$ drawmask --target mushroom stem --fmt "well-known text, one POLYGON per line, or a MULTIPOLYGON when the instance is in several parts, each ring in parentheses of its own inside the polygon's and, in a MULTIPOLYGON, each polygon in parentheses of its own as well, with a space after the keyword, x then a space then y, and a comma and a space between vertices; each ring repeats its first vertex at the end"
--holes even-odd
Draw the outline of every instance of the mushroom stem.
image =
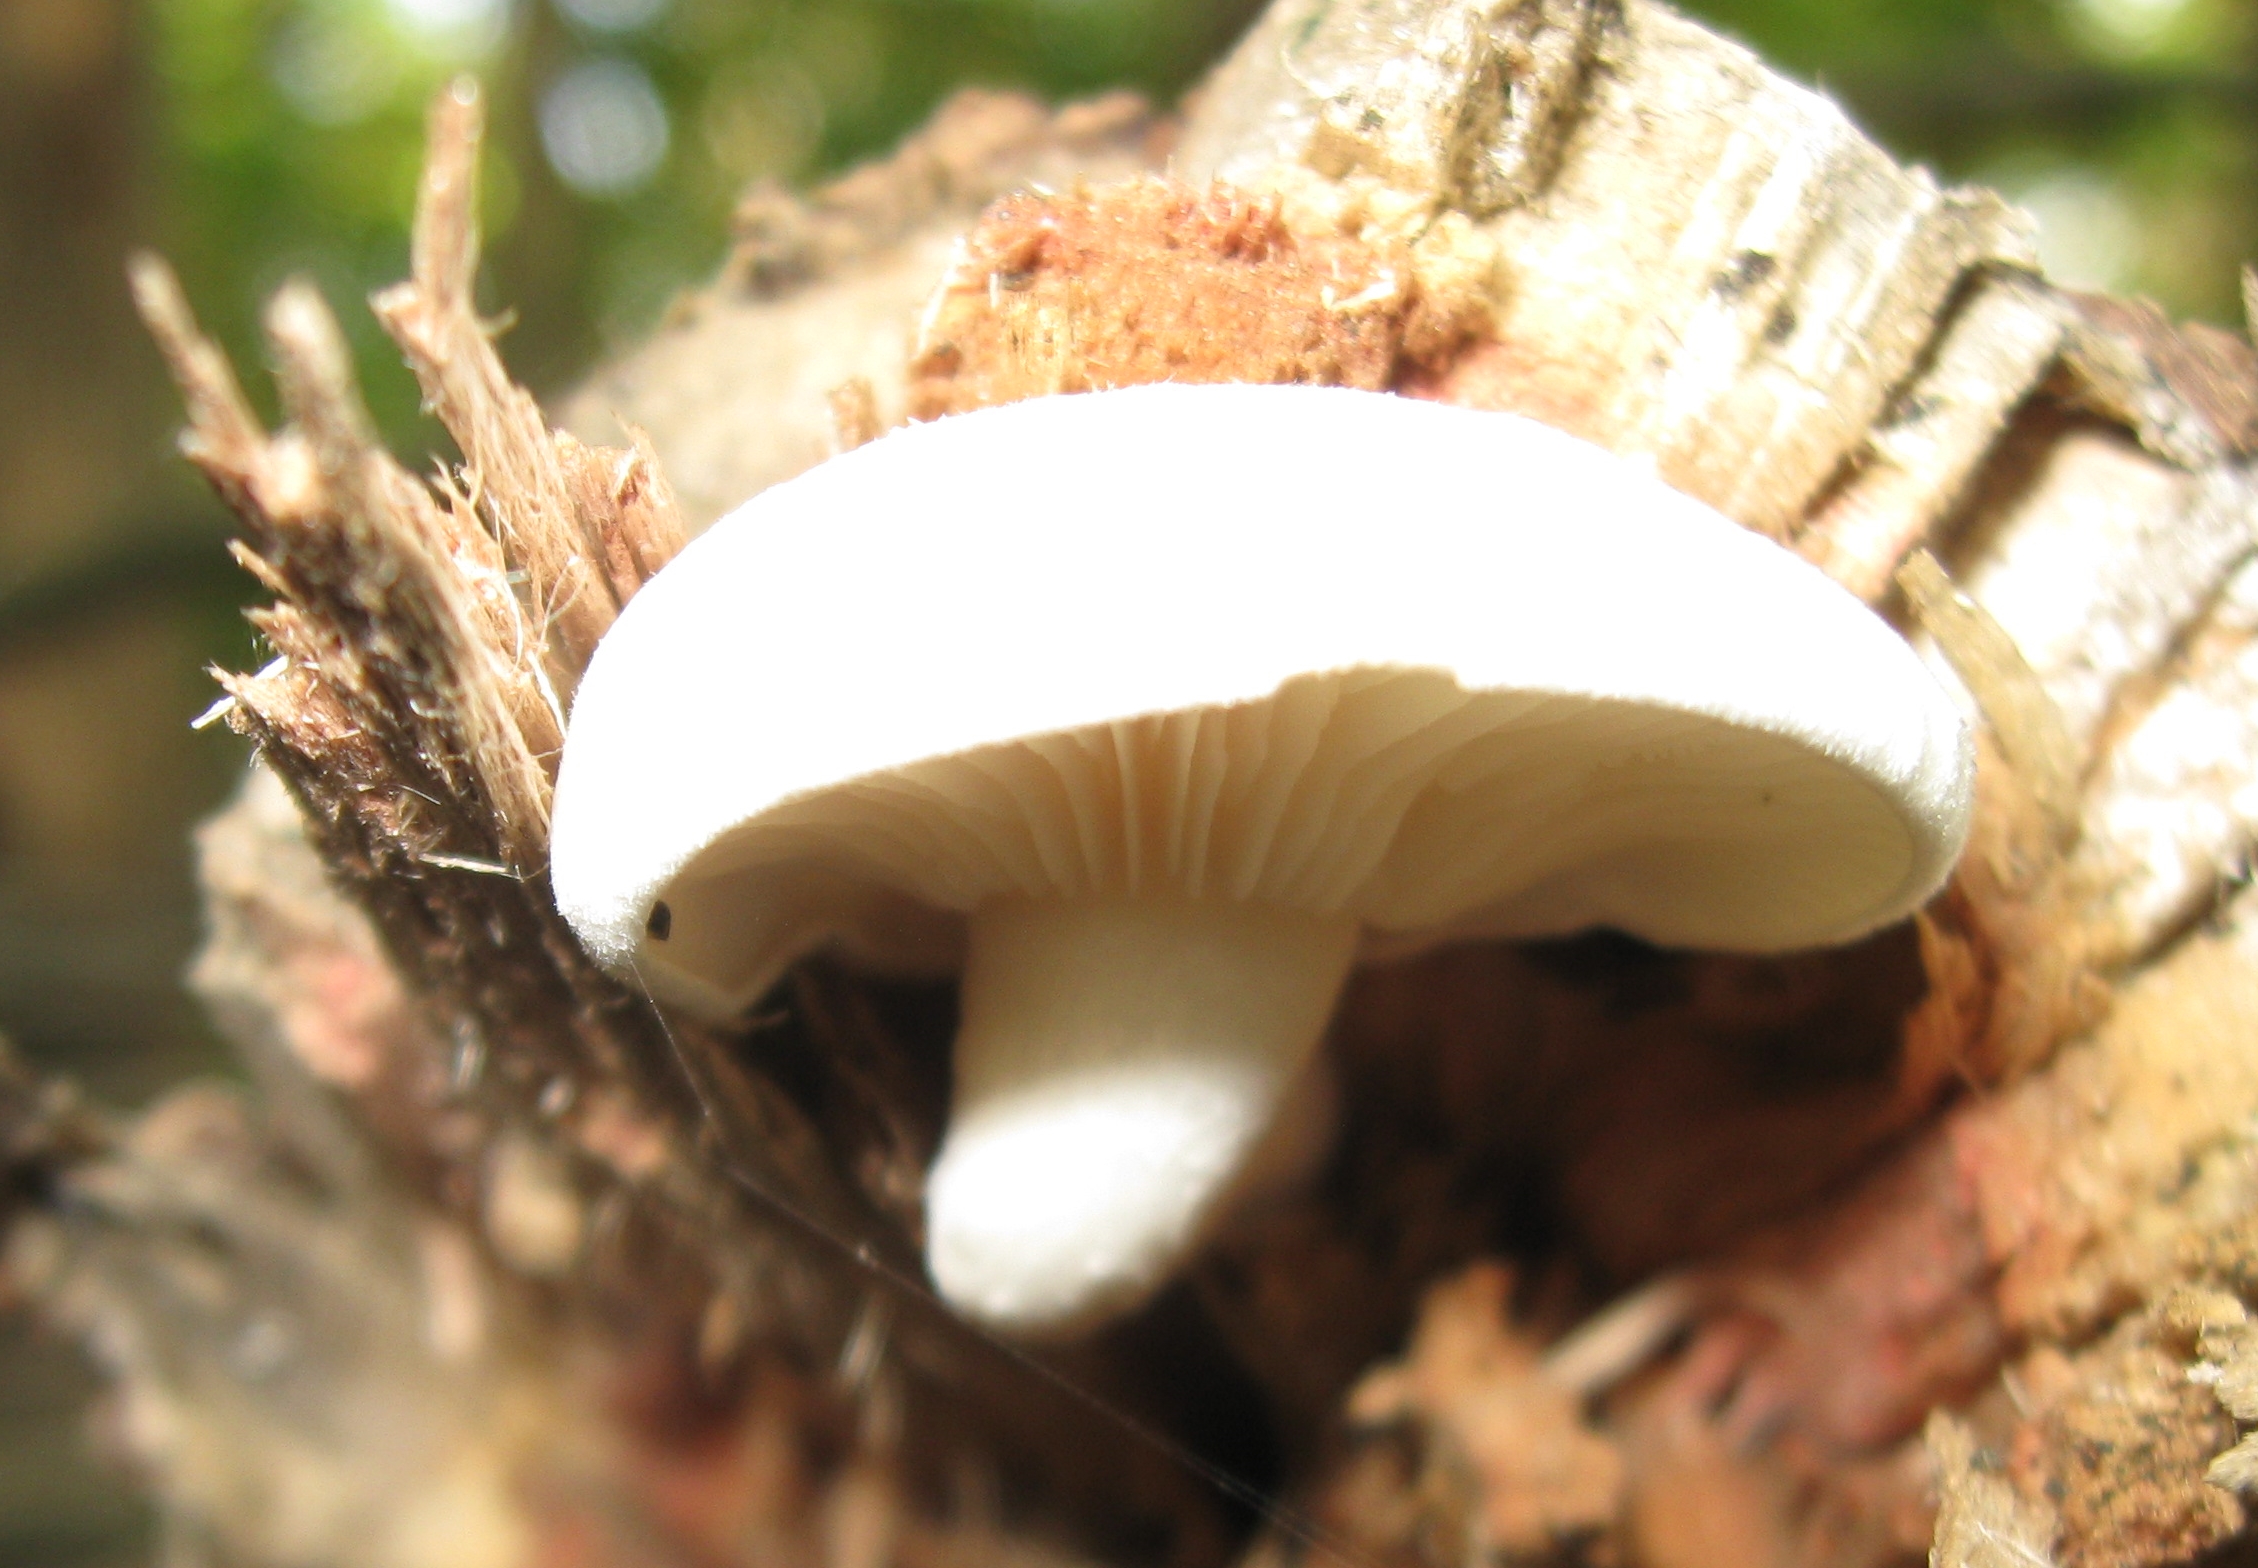
POLYGON ((1159 1283, 1191 1244, 1256 1149, 1287 1091, 1313 1054, 1355 951, 1359 924, 1346 914, 1314 915, 1262 904, 1134 896, 1058 901, 993 900, 971 915, 951 1124, 927 1184, 928 1262, 943 1296, 964 1313, 1012 1330, 1062 1330, 1132 1303, 1159 1283))

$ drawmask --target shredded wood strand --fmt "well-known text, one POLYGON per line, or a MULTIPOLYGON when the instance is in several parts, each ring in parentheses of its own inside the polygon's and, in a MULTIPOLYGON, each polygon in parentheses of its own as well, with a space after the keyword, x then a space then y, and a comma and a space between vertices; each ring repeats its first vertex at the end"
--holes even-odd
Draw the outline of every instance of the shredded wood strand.
POLYGON ((686 535, 670 494, 646 464, 643 482, 627 482, 637 465, 616 469, 621 459, 551 430, 533 398, 510 379, 472 302, 479 257, 476 167, 483 134, 483 101, 475 84, 464 78, 439 95, 430 114, 428 155, 418 202, 410 281, 383 290, 371 305, 406 355, 430 405, 465 454, 464 494, 478 498, 480 512, 525 576, 521 594, 536 627, 535 642, 553 684, 565 697, 603 632, 634 590, 681 547, 686 535))

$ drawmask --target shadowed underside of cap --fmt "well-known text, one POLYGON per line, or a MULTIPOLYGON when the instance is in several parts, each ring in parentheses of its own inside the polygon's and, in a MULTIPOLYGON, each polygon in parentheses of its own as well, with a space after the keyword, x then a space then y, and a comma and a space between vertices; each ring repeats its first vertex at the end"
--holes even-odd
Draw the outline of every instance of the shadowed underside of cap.
POLYGON ((1897 913, 1922 851, 1895 804, 1866 778, 1793 740, 1666 708, 1537 693, 1463 691, 1442 671, 1366 670, 1293 679, 1272 700, 1132 719, 927 760, 789 801, 715 841, 668 885, 668 938, 646 966, 696 975, 725 1008, 751 1000, 795 950, 833 935, 877 965, 915 969, 955 951, 945 918, 1004 897, 1050 902, 1138 894, 1259 904, 1355 917, 1381 946, 1471 934, 1525 937, 1609 924, 1668 945, 1768 951, 1855 934, 1897 913))

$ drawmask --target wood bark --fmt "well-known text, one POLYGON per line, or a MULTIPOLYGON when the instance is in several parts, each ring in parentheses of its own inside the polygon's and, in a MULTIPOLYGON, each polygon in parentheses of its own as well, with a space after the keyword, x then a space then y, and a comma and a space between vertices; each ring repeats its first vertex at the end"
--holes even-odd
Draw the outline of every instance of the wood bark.
POLYGON ((805 198, 757 195, 721 280, 561 408, 562 434, 509 379, 469 305, 477 99, 463 88, 436 107, 412 279, 376 302, 465 460, 423 481, 375 446, 322 303, 286 289, 269 318, 287 426, 265 432, 155 263, 136 285, 189 401, 189 451, 240 514, 274 664, 222 682, 266 769, 202 845, 214 933, 195 980, 251 1064, 255 1096, 193 1089, 128 1122, 11 1075, 0 1086, 13 1286, 98 1347, 180 1562, 277 1563, 1236 1561, 2148 1565, 2244 1549, 2258 1207, 2258 908, 2245 888, 2258 805, 2258 360, 2240 338, 2046 284, 2012 208, 1891 162, 1829 103, 1659 5, 1606 0, 1280 0, 1173 122, 1120 99, 1053 113, 997 96, 962 98, 892 159, 805 198), (1158 1307, 1090 1344, 1025 1351, 956 1325, 917 1284, 918 1186, 946 1100, 947 988, 882 985, 812 962, 740 1033, 670 1018, 593 968, 552 911, 543 882, 548 786, 575 675, 620 604, 716 511, 902 418, 1155 377, 1331 380, 1531 414, 1605 444, 1816 562, 1904 626, 1955 678, 1982 730, 1978 828, 1954 883, 1914 922, 1842 951, 1760 960, 1657 952, 1618 938, 1453 949, 1359 975, 1327 1044, 1350 1109, 1323 1180, 1223 1236, 1158 1307))

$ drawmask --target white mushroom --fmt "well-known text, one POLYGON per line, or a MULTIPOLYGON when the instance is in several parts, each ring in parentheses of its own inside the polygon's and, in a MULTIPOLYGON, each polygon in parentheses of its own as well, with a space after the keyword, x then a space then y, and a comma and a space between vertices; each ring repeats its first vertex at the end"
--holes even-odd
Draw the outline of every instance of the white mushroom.
POLYGON ((1026 402, 901 430, 765 493, 716 526, 640 592, 600 647, 577 696, 556 802, 553 877, 560 906, 597 958, 685 1008, 730 1017, 818 945, 878 968, 964 970, 953 1118, 927 1188, 930 1268, 942 1293, 966 1314, 1016 1330, 1069 1327, 1137 1301, 1194 1245, 1315 1046, 1352 961, 1459 936, 1538 936, 1609 925, 1661 944, 1764 952, 1846 940, 1908 914, 1945 876, 1964 836, 1972 758, 1960 714, 1896 633, 1807 564, 1595 447, 1523 419, 1340 389, 1160 386, 1026 402))

